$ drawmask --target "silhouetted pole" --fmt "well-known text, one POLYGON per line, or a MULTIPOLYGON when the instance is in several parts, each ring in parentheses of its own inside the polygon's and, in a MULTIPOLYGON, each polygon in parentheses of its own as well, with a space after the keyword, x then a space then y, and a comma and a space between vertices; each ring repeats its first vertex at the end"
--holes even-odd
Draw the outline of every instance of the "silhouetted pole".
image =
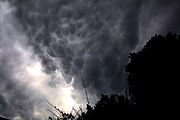
POLYGON ((128 97, 128 84, 126 80, 125 85, 125 95, 127 99, 128 97))
POLYGON ((84 89, 87 101, 88 105, 89 103, 88 94, 87 93, 85 84, 83 78, 82 73, 80 71, 81 76, 84 89))

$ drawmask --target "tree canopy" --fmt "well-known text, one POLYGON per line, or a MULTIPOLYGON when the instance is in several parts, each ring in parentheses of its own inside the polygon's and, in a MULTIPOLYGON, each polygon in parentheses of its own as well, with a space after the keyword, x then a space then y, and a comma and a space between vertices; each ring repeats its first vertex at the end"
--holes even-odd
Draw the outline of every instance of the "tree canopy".
POLYGON ((130 63, 126 66, 126 70, 129 74, 127 79, 128 81, 130 93, 132 97, 137 104, 138 107, 140 112, 159 114, 161 111, 163 114, 168 113, 175 107, 175 101, 178 97, 179 96, 178 89, 179 88, 177 83, 180 77, 179 78, 180 60, 180 36, 175 35, 177 34, 168 33, 164 38, 162 35, 156 35, 150 39, 147 43, 139 52, 135 53, 130 53, 129 57, 130 59, 130 63))

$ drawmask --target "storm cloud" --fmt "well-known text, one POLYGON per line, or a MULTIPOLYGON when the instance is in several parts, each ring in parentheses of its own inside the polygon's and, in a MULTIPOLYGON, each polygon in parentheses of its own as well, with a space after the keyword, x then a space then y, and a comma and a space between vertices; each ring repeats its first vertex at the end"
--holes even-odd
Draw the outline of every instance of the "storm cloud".
MULTIPOLYGON (((30 51, 29 59, 31 64, 32 63, 39 61, 42 66, 43 73, 46 77, 42 79, 49 79, 45 82, 42 82, 42 89, 47 89, 51 92, 55 92, 65 85, 69 83, 74 90, 73 98, 76 102, 81 104, 85 97, 83 92, 81 92, 83 88, 80 76, 80 72, 82 73, 87 89, 89 96, 92 96, 89 102, 94 103, 97 95, 102 93, 109 94, 114 92, 119 93, 125 89, 125 83, 126 75, 124 68, 128 61, 128 55, 131 51, 140 49, 149 38, 156 33, 157 34, 165 34, 170 31, 178 33, 180 32, 179 22, 180 18, 180 14, 177 13, 180 11, 180 2, 176 0, 167 1, 169 0, 125 0, 127 1, 119 0, 9 0, 9 4, 8 8, 13 10, 13 18, 7 18, 3 24, 1 19, 0 48, 0 77, 1 88, 0 101, 0 110, 4 110, 3 115, 10 116, 15 115, 13 110, 22 106, 20 100, 13 104, 8 100, 13 100, 16 98, 21 98, 26 107, 16 112, 20 114, 22 118, 27 119, 25 114, 29 113, 31 117, 35 106, 37 106, 41 100, 35 93, 27 91, 32 88, 32 86, 26 87, 29 81, 22 82, 21 78, 16 78, 18 70, 23 69, 22 63, 26 65, 27 57, 23 58, 22 51, 19 52, 16 45, 20 43, 20 48, 23 47, 23 50, 30 51), (57 79, 57 71, 60 72, 67 82, 65 83, 57 79), (7 28, 9 24, 13 24, 11 28, 7 28), (23 112, 25 109, 31 110, 28 112, 23 112), (14 92, 18 96, 12 96, 14 92), (11 108, 15 108, 11 111, 7 110, 11 108), (51 89, 53 88, 57 88, 59 85, 58 89, 51 89), (16 66, 22 66, 20 68, 16 66)), ((47 90, 44 94, 41 89, 37 94, 44 96, 48 94, 47 90)), ((5 9, 0 8, 1 17, 4 18, 5 9)))
MULTIPOLYGON (((15 0, 14 4, 18 7, 17 16, 23 25, 28 34, 31 39, 30 41, 37 53, 41 58, 47 72, 53 72, 57 69, 61 69, 66 76, 71 76, 67 81, 73 76, 78 77, 81 70, 88 86, 93 88, 90 89, 104 92, 116 90, 121 90, 123 86, 124 72, 124 66, 128 61, 127 57, 129 52, 133 50, 139 42, 148 40, 150 36, 156 33, 164 33, 171 31, 179 32, 179 27, 176 27, 179 17, 177 13, 179 8, 177 1, 164 1, 160 0, 154 1, 137 1, 131 0, 127 1, 115 0, 110 1, 106 0, 63 0, 39 0, 35 2, 34 0, 25 1, 15 0)), ((77 78, 75 84, 80 82, 77 78)))

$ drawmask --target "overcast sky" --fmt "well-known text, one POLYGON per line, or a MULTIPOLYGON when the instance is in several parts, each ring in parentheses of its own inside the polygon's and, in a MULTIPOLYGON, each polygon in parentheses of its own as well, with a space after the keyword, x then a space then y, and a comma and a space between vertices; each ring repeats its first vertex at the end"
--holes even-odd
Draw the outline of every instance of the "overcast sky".
POLYGON ((86 103, 82 82, 80 76, 80 72, 82 73, 87 89, 91 104, 94 104, 100 94, 123 93, 125 81, 127 75, 124 71, 124 67, 128 61, 128 54, 132 51, 139 50, 152 35, 156 34, 165 34, 170 31, 180 33, 179 21, 180 21, 180 0, 0 0, 0 116, 5 116, 15 120, 45 120, 50 114, 46 109, 52 109, 45 101, 46 98, 62 110, 69 112, 74 105, 77 109, 81 104, 83 108, 86 103))

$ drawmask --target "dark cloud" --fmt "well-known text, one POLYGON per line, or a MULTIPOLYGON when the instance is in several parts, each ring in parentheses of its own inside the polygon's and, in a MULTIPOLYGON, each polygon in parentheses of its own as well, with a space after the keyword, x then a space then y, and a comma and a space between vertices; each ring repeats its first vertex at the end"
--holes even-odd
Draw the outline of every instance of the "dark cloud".
MULTIPOLYGON (((83 90, 80 77, 80 71, 82 72, 88 91, 91 96, 101 93, 108 93, 123 91, 126 77, 126 73, 124 71, 124 67, 128 61, 128 54, 133 50, 139 49, 150 37, 156 33, 161 33, 163 34, 171 31, 179 33, 180 31, 179 26, 180 14, 178 14, 180 7, 178 0, 137 0, 139 1, 129 0, 124 1, 122 0, 10 0, 10 4, 16 8, 16 17, 18 21, 23 27, 24 32, 28 35, 29 44, 32 46, 35 53, 40 58, 44 68, 44 70, 47 74, 51 74, 58 70, 60 70, 65 77, 68 83, 70 83, 73 76, 74 78, 73 87, 81 92, 83 90)), ((4 66, 3 62, 10 60, 7 56, 7 60, 3 60, 5 56, 0 56, 0 60, 2 64, 0 64, 1 69, 0 73, 1 77, 0 80, 1 86, 1 90, 5 90, 9 88, 14 88, 16 85, 7 73, 11 74, 10 66, 4 66), (4 70, 8 67, 8 71, 4 70), (9 82, 4 82, 5 80, 9 82)), ((0 93, 0 111, 4 105, 9 106, 9 104, 2 93, 0 93)), ((18 89, 12 93, 18 93, 18 97, 30 102, 29 104, 32 104, 28 97, 18 89)), ((15 103, 11 106, 20 107, 19 103, 15 103)), ((12 95, 12 99, 18 98, 14 96, 10 93, 6 93, 12 95)), ((53 87, 56 83, 52 82, 53 87)), ((24 115, 23 111, 19 112, 24 115)), ((30 108, 31 111, 34 108, 30 108)), ((0 48, 3 49, 6 47, 0 48)))
POLYGON ((180 15, 178 14, 179 8, 180 10, 179 2, 178 0, 174 0, 170 1, 166 0, 160 0, 154 1, 156 0, 149 1, 147 0, 143 2, 141 11, 140 18, 141 18, 139 22, 140 23, 140 27, 139 42, 138 46, 141 46, 145 44, 145 40, 147 40, 153 35, 156 33, 157 34, 167 34, 168 31, 179 33, 180 31, 179 27, 178 27, 180 15))
MULTIPOLYGON (((115 0, 110 1, 106 0, 91 0, 93 1, 83 0, 70 1, 60 0, 53 1, 47 0, 44 1, 40 0, 36 2, 32 0, 28 1, 21 1, 21 5, 18 0, 14 0, 18 9, 17 16, 24 26, 25 29, 31 38, 32 38, 30 42, 34 43, 33 45, 39 49, 36 52, 42 56, 42 60, 47 71, 52 72, 60 67, 64 72, 65 76, 79 76, 79 70, 83 73, 87 83, 92 89, 96 89, 97 91, 110 91, 123 89, 123 81, 125 78, 124 67, 128 60, 127 57, 129 52, 134 49, 141 39, 147 40, 149 36, 157 32, 163 33, 171 30, 176 31, 180 29, 174 25, 178 22, 179 17, 176 18, 179 7, 176 0, 172 1, 165 1, 159 0, 155 1, 135 1, 131 0, 127 1, 115 0), (106 89, 102 86, 106 85, 109 89, 106 89), (45 52, 49 56, 44 56, 45 52), (154 29, 154 25, 157 25, 154 29)), ((80 81, 76 79, 77 83, 80 81)))

